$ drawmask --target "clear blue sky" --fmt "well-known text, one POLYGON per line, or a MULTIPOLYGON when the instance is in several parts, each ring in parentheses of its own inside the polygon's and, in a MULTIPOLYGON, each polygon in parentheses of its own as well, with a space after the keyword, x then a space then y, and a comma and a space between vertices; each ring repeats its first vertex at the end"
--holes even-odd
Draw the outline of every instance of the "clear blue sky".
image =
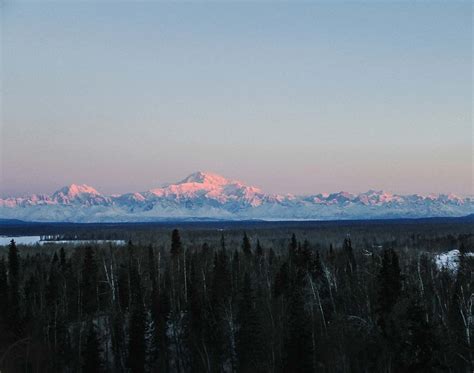
POLYGON ((412 3, 353 3, 245 2, 241 3, 73 2, 20 2, 4 0, 1 10, 2 83, 1 184, 1 195, 16 195, 32 192, 51 192, 67 183, 87 183, 106 193, 146 190, 168 181, 175 181, 196 170, 209 170, 253 184, 271 192, 305 193, 343 190, 358 192, 372 188, 404 193, 454 192, 460 194, 473 194, 472 131, 472 8, 471 2, 412 3))

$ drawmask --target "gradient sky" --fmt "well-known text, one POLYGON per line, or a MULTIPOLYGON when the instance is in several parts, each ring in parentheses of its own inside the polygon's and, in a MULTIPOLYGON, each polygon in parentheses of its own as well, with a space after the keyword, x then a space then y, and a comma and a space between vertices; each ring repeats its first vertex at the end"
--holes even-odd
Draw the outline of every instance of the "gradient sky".
POLYGON ((401 193, 454 192, 463 195, 473 194, 472 123, 472 7, 471 2, 411 3, 405 2, 340 3, 256 2, 231 3, 83 2, 21 2, 4 0, 1 10, 2 95, 0 195, 20 195, 33 192, 51 192, 68 183, 87 183, 106 193, 141 191, 180 179, 197 170, 209 170, 256 185, 269 192, 301 194, 342 190, 357 192, 378 188, 401 193))

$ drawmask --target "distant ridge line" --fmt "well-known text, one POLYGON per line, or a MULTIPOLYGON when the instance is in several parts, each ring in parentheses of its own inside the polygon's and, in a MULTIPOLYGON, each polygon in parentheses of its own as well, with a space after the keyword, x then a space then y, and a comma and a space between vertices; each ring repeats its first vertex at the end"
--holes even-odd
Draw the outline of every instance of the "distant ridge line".
POLYGON ((135 192, 118 195, 103 195, 94 188, 84 184, 74 184, 60 189, 50 195, 35 194, 27 197, 13 197, 0 199, 0 217, 4 219, 49 222, 149 222, 173 219, 178 220, 274 220, 278 221, 293 220, 324 220, 381 219, 442 217, 459 217, 474 214, 474 198, 470 197, 462 198, 453 194, 444 194, 423 196, 417 194, 403 195, 373 190, 357 194, 341 192, 297 196, 293 195, 269 194, 254 186, 249 186, 240 181, 228 179, 218 174, 198 171, 174 184, 169 184, 143 192, 135 192))

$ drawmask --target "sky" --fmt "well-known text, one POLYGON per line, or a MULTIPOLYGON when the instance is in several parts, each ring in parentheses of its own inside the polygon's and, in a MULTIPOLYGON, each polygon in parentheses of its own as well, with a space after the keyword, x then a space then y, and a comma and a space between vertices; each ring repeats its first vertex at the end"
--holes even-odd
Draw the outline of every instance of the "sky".
POLYGON ((49 193, 71 183, 86 183, 107 194, 147 190, 167 182, 177 181, 198 170, 207 170, 260 187, 266 192, 303 194, 340 191, 360 192, 376 188, 398 193, 442 193, 473 195, 472 59, 473 37, 471 2, 187 2, 130 2, 90 1, 23 2, 4 0, 1 4, 1 69, 0 196, 49 193))

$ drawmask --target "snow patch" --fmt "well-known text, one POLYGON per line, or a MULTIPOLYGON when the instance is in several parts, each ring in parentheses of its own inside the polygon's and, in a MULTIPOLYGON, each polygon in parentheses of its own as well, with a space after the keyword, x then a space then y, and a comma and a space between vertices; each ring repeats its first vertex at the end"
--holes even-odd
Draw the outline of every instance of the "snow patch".
MULTIPOLYGON (((455 249, 448 252, 442 253, 435 256, 435 262, 439 270, 446 269, 453 272, 456 272, 459 266, 459 261, 461 255, 459 249, 455 249)), ((474 252, 469 252, 464 255, 470 257, 474 257, 474 252)))

